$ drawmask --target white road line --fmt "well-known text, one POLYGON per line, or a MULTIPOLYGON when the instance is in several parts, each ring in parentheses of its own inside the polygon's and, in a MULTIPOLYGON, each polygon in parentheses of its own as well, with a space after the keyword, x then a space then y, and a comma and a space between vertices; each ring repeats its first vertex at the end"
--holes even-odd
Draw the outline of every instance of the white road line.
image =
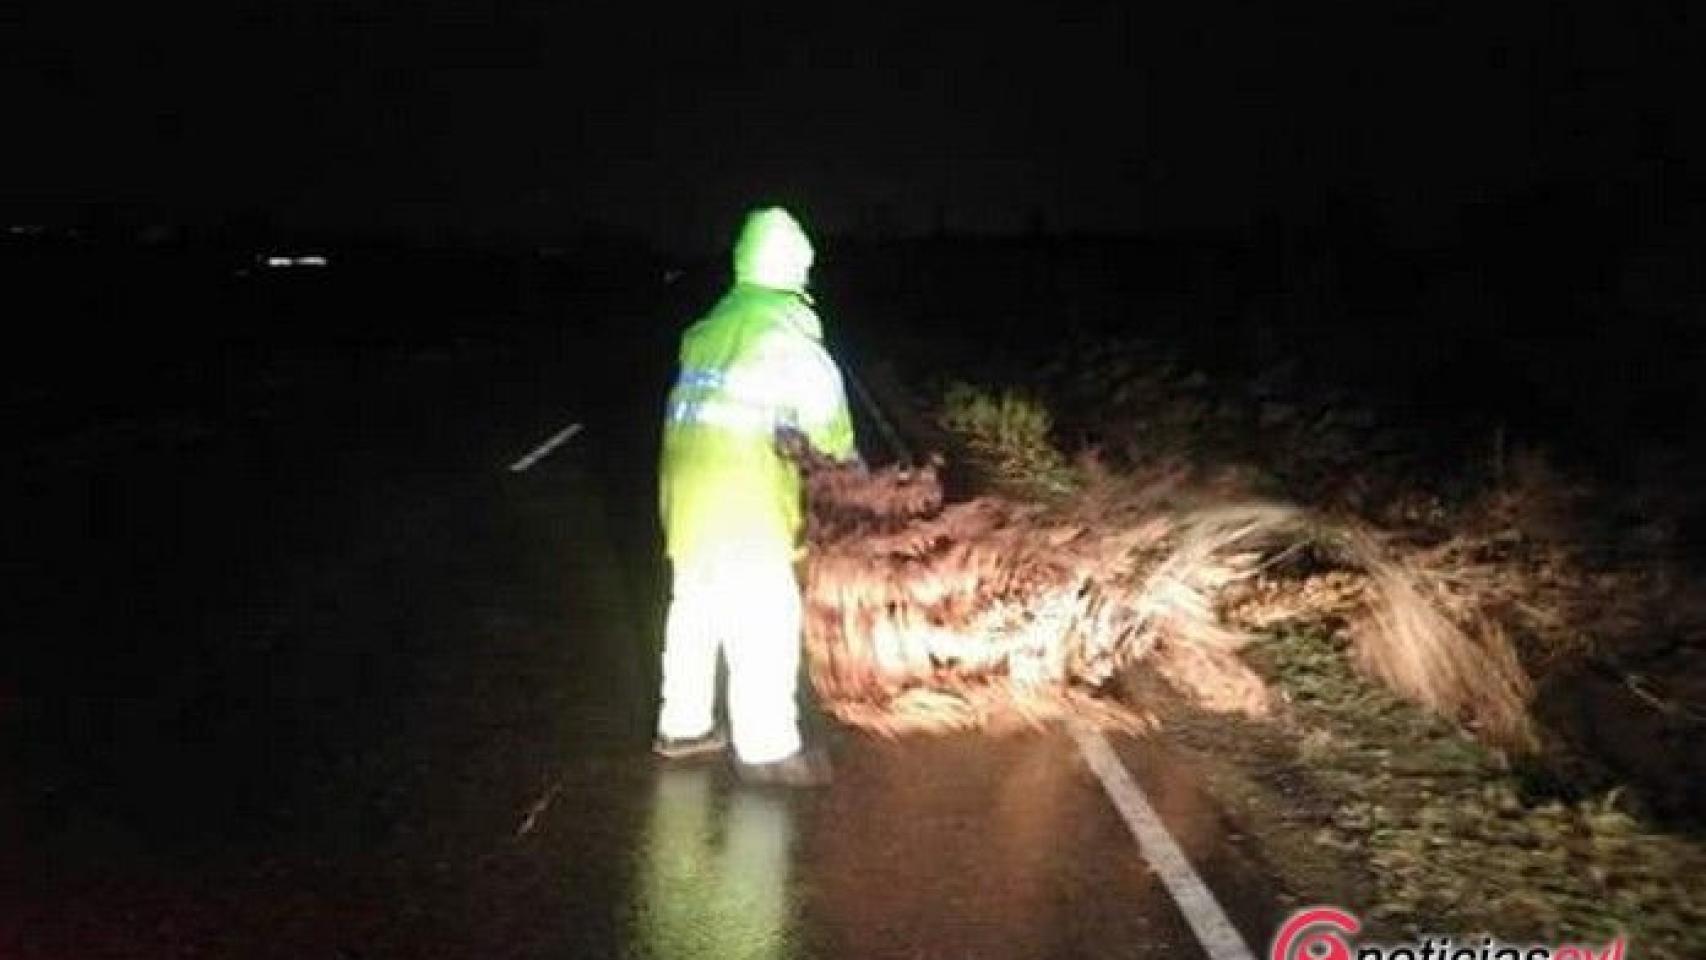
POLYGON ((1069 729, 1090 769, 1096 774, 1136 840, 1141 852, 1162 880, 1211 960, 1255 960, 1254 955, 1154 810, 1151 804, 1103 735, 1082 722, 1070 722, 1069 729))
POLYGON ((573 423, 546 440, 525 456, 511 464, 508 468, 509 472, 519 473, 527 470, 562 444, 568 441, 582 430, 582 423, 573 423))

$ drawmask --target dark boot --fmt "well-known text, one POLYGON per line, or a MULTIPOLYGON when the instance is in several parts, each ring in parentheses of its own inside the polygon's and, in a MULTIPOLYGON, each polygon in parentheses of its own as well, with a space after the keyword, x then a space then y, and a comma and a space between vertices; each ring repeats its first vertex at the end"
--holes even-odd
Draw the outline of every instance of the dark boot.
POLYGON ((737 772, 744 783, 759 785, 768 784, 797 788, 823 787, 829 784, 833 779, 832 767, 826 754, 818 749, 800 751, 779 761, 755 764, 737 763, 737 772))
POLYGON ((727 750, 728 744, 726 737, 719 731, 714 730, 701 736, 685 738, 675 738, 659 736, 654 740, 652 750, 654 754, 668 760, 681 760, 722 754, 727 750))

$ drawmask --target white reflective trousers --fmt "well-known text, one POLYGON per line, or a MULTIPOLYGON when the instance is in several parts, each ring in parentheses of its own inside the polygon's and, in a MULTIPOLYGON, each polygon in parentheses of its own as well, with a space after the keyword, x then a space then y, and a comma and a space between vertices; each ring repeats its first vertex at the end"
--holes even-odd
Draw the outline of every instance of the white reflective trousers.
POLYGON ((721 651, 728 670, 728 708, 733 746, 741 762, 766 764, 795 754, 801 747, 795 696, 801 639, 801 598, 791 559, 780 551, 760 550, 747 552, 717 551, 674 560, 671 604, 666 622, 659 734, 672 738, 692 738, 711 732, 714 721, 717 655, 721 651))

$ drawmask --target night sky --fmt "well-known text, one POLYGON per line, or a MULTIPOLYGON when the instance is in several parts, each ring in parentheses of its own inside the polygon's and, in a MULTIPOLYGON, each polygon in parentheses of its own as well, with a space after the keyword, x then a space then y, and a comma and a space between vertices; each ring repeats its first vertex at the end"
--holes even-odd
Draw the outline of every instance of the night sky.
POLYGON ((1636 179, 1700 155, 1702 125, 1696 113, 1699 11, 1672 3, 1484 4, 1304 2, 1068 3, 1009 8, 923 4, 674 5, 350 1, 334 4, 233 2, 186 10, 59 3, 7 14, 7 137, 0 197, 148 200, 199 218, 262 209, 282 225, 393 233, 504 233, 596 219, 664 243, 708 243, 752 200, 794 203, 819 228, 865 230, 1012 230, 1040 221, 1053 229, 1133 230, 1238 225, 1264 210, 1307 211, 1330 189, 1361 191, 1395 221, 1423 227, 1468 197, 1519 192, 1535 182, 1636 179))

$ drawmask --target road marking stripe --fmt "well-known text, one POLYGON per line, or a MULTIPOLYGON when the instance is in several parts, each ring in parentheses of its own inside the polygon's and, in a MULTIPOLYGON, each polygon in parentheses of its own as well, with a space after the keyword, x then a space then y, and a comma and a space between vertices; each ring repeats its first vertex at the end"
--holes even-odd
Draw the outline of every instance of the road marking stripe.
POLYGON ((573 423, 546 440, 529 453, 509 466, 508 471, 517 473, 526 471, 539 461, 580 432, 583 425, 579 423, 573 423))
POLYGON ((1256 960, 1252 952, 1154 810, 1151 804, 1103 735, 1086 724, 1074 721, 1068 727, 1090 769, 1096 774, 1139 845, 1140 851, 1162 880, 1211 960, 1256 960))

